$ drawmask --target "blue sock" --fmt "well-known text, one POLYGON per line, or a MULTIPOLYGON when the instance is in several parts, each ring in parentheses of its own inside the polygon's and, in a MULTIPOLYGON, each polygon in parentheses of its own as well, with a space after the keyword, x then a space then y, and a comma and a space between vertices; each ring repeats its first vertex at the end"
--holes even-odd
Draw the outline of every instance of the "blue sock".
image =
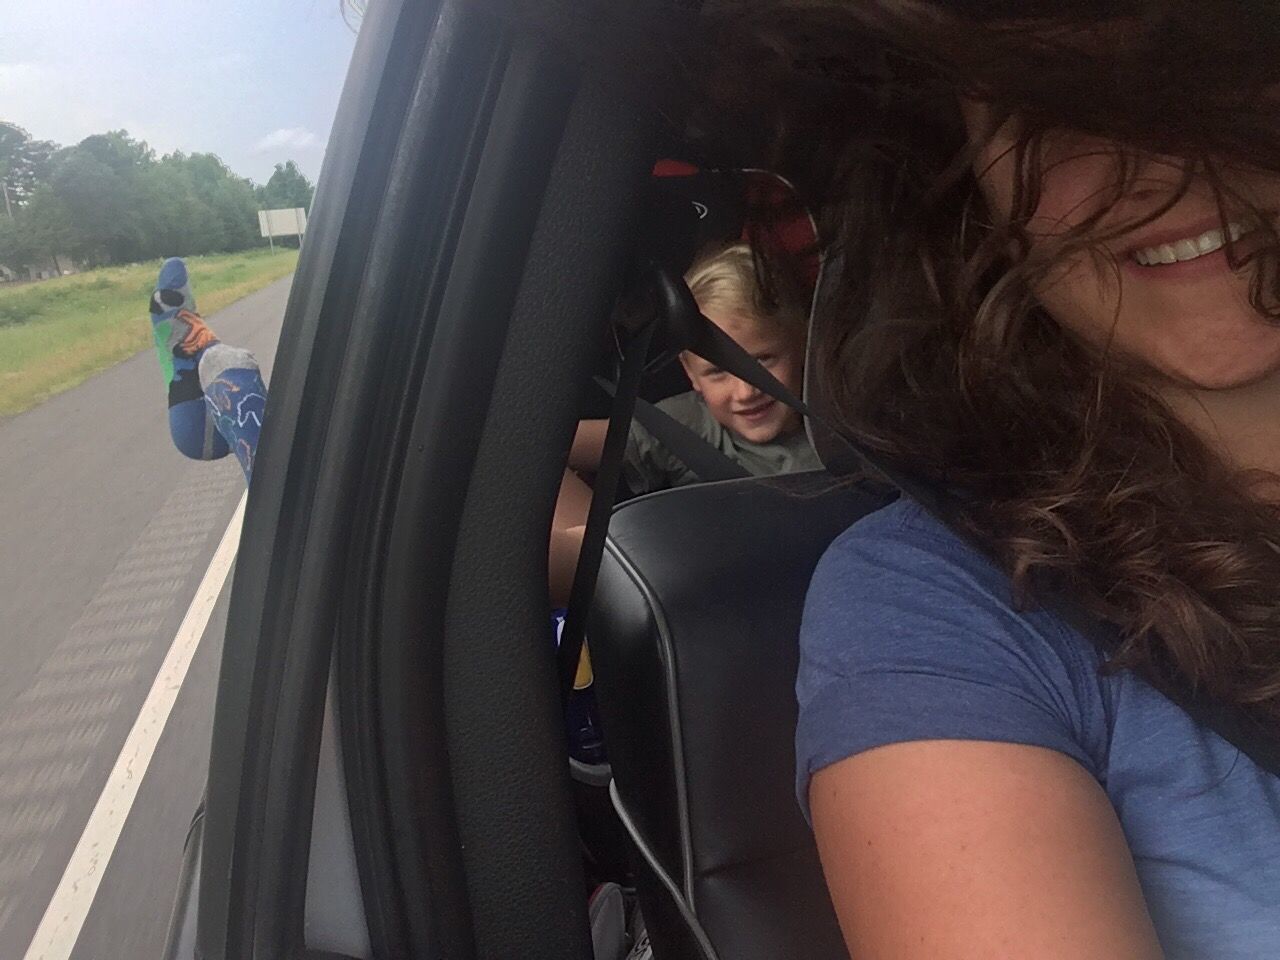
POLYGON ((198 372, 209 417, 224 442, 236 454, 248 483, 251 478, 268 392, 253 354, 218 342, 205 350, 200 361, 198 372))
POLYGON ((169 424, 172 439, 178 450, 190 458, 209 460, 226 456, 230 448, 207 413, 205 400, 198 375, 198 366, 204 352, 218 341, 195 310, 195 304, 185 263, 179 258, 170 258, 162 265, 149 307, 155 347, 168 387, 169 424))

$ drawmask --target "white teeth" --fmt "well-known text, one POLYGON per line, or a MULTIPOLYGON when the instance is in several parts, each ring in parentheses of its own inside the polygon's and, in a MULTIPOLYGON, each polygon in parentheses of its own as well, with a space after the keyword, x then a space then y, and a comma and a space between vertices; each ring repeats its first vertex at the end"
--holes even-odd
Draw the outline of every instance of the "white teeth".
POLYGON ((1182 239, 1170 244, 1165 244, 1134 250, 1132 255, 1136 262, 1144 266, 1152 266, 1192 260, 1214 252, 1223 247, 1226 242, 1225 237, 1229 235, 1232 241, 1238 240, 1245 232, 1244 226, 1238 222, 1232 222, 1227 225, 1226 231, 1220 228, 1209 230, 1195 237, 1182 239))
POLYGON ((1198 250, 1201 255, 1209 253, 1221 248, 1224 244, 1224 235, 1222 229, 1215 229, 1202 234, 1196 241, 1198 250))

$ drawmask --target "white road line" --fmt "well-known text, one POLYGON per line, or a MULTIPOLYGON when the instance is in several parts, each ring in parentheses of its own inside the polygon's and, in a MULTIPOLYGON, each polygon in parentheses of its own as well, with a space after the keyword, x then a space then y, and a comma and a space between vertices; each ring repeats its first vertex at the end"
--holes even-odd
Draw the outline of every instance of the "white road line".
POLYGON ((188 609, 47 908, 25 954, 23 960, 66 960, 70 957, 155 750, 236 555, 246 502, 242 496, 188 609))

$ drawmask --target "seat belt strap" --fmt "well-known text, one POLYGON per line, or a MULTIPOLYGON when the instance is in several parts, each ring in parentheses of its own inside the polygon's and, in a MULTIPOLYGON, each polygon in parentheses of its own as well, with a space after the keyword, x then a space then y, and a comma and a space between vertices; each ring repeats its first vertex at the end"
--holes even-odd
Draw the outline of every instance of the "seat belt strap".
MULTIPOLYGON (((1172 685, 1144 678, 1158 692, 1189 716, 1199 725, 1210 730, 1243 753, 1261 769, 1280 777, 1280 741, 1241 711, 1199 693, 1177 690, 1172 685)), ((1088 611, 1077 601, 1056 591, 1042 590, 1036 596, 1042 606, 1092 641, 1102 653, 1114 648, 1120 637, 1118 628, 1088 611)))
MULTIPOLYGON (((706 482, 745 478, 751 475, 743 466, 712 445, 703 437, 655 405, 637 396, 633 413, 634 420, 643 427, 670 453, 679 459, 699 481, 706 482)), ((595 381, 610 397, 616 394, 616 385, 602 377, 596 377, 595 381)))
POLYGON ((649 348, 656 323, 650 322, 628 337, 624 346, 617 388, 614 394, 599 465, 595 478, 582 544, 571 590, 558 651, 557 664, 563 703, 567 706, 577 671, 585 634, 585 621, 594 592, 603 555, 609 522, 622 472, 631 421, 649 348))
MULTIPOLYGON (((675 333, 684 348, 748 383, 824 427, 873 471, 953 529, 958 495, 927 485, 882 462, 876 453, 844 434, 793 394, 716 325, 702 315, 683 281, 666 274, 660 278, 660 287, 667 302, 666 316, 675 320, 675 333)), ((1185 692, 1148 680, 1152 686, 1200 725, 1212 731, 1250 758, 1259 767, 1280 778, 1280 742, 1240 711, 1203 695, 1185 692)), ((1042 589, 1036 593, 1040 604, 1075 628, 1104 654, 1114 648, 1118 629, 1085 609, 1079 602, 1063 593, 1042 589)), ((985 547, 956 531, 985 554, 985 547)))

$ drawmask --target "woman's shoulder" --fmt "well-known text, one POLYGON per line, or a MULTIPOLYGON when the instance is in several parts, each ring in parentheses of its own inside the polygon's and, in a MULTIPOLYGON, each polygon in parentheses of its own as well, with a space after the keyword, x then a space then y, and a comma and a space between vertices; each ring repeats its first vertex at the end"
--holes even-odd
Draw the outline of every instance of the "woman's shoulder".
POLYGON ((1023 627, 1048 634, 1054 641, 1075 645, 1082 639, 1044 612, 1018 610, 1010 579, 987 555, 911 499, 903 497, 854 523, 830 545, 820 562, 810 585, 809 608, 859 608, 868 613, 868 605, 954 618, 966 614, 976 621, 998 620, 1004 627, 1023 627))
POLYGON ((1008 579, 985 554, 911 498, 903 496, 857 521, 833 541, 823 557, 820 568, 824 572, 837 573, 862 566, 870 566, 881 572, 897 570, 919 574, 923 565, 933 576, 948 571, 953 575, 971 578, 1007 593, 1008 579))
POLYGON ((815 571, 803 615, 798 693, 801 706, 802 752, 810 770, 871 746, 911 739, 985 739, 1044 745, 1072 755, 1099 776, 1105 761, 1108 721, 1099 657, 1088 640, 1047 611, 1018 609, 1010 580, 988 557, 912 501, 903 499, 861 520, 834 541, 815 571))

